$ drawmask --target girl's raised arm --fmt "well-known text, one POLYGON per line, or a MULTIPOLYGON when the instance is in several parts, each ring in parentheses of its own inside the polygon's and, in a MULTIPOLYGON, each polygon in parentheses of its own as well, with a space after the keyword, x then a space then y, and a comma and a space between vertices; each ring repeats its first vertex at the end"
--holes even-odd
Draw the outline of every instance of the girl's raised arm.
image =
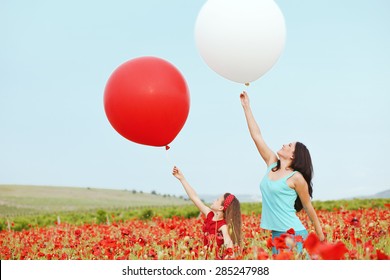
POLYGON ((172 174, 180 181, 184 188, 187 194, 191 200, 200 211, 201 212, 206 215, 211 211, 211 209, 203 203, 195 191, 190 185, 187 181, 180 169, 175 166, 174 166, 172 174))

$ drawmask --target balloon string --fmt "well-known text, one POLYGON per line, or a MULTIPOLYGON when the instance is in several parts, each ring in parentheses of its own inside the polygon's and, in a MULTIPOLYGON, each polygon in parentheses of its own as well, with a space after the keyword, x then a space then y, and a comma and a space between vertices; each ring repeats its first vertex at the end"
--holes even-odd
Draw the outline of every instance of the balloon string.
POLYGON ((166 153, 166 155, 168 163, 171 167, 172 169, 174 165, 170 157, 168 149, 169 151, 170 147, 168 146, 165 147, 166 153))
POLYGON ((250 83, 248 82, 244 84, 246 87, 243 91, 244 92, 246 92, 246 88, 249 87, 250 83))

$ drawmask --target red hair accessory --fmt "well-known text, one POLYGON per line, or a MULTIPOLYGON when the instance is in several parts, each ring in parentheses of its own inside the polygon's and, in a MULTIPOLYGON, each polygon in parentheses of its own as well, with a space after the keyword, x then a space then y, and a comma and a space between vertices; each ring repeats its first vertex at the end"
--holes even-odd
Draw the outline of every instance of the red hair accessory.
POLYGON ((224 209, 222 210, 226 210, 234 199, 236 197, 232 194, 228 195, 224 201, 223 207, 224 209))

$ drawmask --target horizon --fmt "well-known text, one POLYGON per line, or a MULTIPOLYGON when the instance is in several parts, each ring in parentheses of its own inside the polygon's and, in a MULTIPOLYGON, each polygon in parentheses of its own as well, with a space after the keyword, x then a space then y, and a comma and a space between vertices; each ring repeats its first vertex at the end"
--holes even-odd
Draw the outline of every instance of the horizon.
MULTIPOLYGON (((142 190, 138 190, 134 188, 110 188, 87 186, 82 187, 78 186, 61 186, 39 185, 26 185, 4 184, 0 184, 0 188, 6 186, 13 187, 11 186, 32 187, 62 188, 88 189, 107 190, 118 191, 122 191, 133 192, 143 194, 150 194, 162 196, 168 196, 190 200, 185 192, 181 194, 165 193, 161 193, 155 190, 146 191, 142 190)), ((375 193, 363 195, 359 195, 351 197, 347 197, 335 199, 318 199, 312 198, 312 201, 321 201, 344 200, 359 199, 363 199, 378 198, 374 196, 384 193, 390 192, 390 187, 381 191, 375 193)), ((238 192, 233 194, 242 202, 261 202, 262 198, 261 193, 240 193, 238 192), (242 197, 245 199, 241 201, 242 197)), ((207 203, 211 203, 220 196, 220 194, 214 193, 198 193, 198 195, 201 199, 207 203)))

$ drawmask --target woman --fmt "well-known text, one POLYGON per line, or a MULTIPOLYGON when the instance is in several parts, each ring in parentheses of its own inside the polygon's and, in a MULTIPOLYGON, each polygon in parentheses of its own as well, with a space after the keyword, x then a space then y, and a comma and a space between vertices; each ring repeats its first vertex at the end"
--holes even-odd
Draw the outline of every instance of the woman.
MULTIPOLYGON (((293 232, 297 236, 301 236, 304 240, 308 234, 306 229, 295 213, 304 208, 314 226, 316 233, 322 242, 325 238, 319 220, 311 203, 312 191, 312 181, 313 169, 310 154, 306 146, 299 142, 295 142, 284 145, 276 154, 268 147, 263 138, 259 127, 256 122, 251 110, 248 94, 244 91, 240 96, 250 134, 262 158, 267 165, 267 171, 260 185, 262 196, 262 214, 260 227, 264 229, 272 231, 272 241, 284 234, 293 232)), ((297 242, 297 251, 302 252, 302 242, 297 242)), ((274 254, 279 253, 274 246, 272 250, 274 254)), ((298 237, 296 240, 301 241, 298 237)))

